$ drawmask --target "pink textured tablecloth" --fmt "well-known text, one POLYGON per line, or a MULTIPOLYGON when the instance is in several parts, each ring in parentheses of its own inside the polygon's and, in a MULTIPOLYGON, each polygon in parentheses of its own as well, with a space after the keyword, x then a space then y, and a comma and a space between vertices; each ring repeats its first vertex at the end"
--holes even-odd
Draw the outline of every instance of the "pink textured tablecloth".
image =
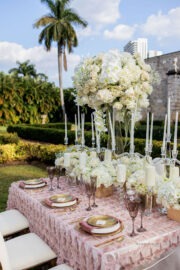
MULTIPOLYGON (((180 244, 180 224, 170 220, 165 216, 155 213, 152 216, 144 218, 144 225, 148 232, 139 234, 137 237, 132 238, 128 236, 131 230, 131 220, 127 211, 124 207, 123 203, 119 203, 117 192, 113 196, 103 199, 97 199, 97 203, 99 207, 88 213, 85 209, 87 205, 87 196, 77 187, 70 187, 65 181, 64 176, 61 179, 61 190, 48 191, 48 187, 38 190, 24 190, 20 188, 18 182, 12 184, 9 190, 8 209, 16 208, 27 217, 30 223, 30 230, 40 236, 56 253, 58 257, 57 264, 66 262, 76 270, 109 270, 134 269, 160 255, 164 252, 180 244), (119 235, 125 235, 125 239, 121 243, 116 242, 105 247, 101 246, 97 248, 95 245, 118 235, 105 237, 98 237, 92 236, 86 233, 80 232, 76 229, 76 224, 69 223, 77 218, 95 214, 106 214, 114 216, 122 220, 125 228, 119 235), (80 203, 75 211, 57 212, 57 210, 48 208, 42 205, 42 200, 55 194, 69 193, 80 199, 80 203)), ((139 215, 135 222, 135 228, 139 227, 140 221, 139 215)), ((53 184, 56 185, 56 180, 53 184)))

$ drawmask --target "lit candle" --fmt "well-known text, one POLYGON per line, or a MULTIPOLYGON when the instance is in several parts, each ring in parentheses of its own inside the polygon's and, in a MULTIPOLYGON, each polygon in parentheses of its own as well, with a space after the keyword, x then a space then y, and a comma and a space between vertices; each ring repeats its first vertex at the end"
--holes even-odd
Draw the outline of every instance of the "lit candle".
POLYGON ((75 141, 77 142, 78 141, 77 132, 77 115, 75 115, 75 141))
POLYGON ((163 142, 162 149, 165 150, 166 136, 167 122, 167 113, 165 116, 164 132, 163 137, 163 142))
POLYGON ((78 130, 80 130, 80 106, 78 104, 78 130))
POLYGON ((171 123, 171 101, 169 97, 168 99, 168 117, 167 132, 167 138, 169 143, 170 141, 171 133, 170 128, 171 130, 171 125, 170 127, 171 123))
POLYGON ((114 134, 113 129, 111 118, 110 111, 109 114, 109 120, 111 133, 112 141, 112 150, 115 150, 115 138, 114 134))
POLYGON ((147 112, 147 119, 146 132, 146 151, 148 151, 149 137, 149 112, 147 112))
POLYGON ((87 156, 85 152, 81 152, 83 153, 80 153, 79 160, 79 165, 80 169, 82 169, 86 166, 86 162, 87 156))
POLYGON ((174 133, 174 143, 173 150, 176 151, 177 149, 177 139, 178 125, 178 112, 176 112, 175 128, 174 133))
POLYGON ((123 164, 118 164, 117 167, 117 182, 122 183, 124 183, 126 180, 126 166, 123 164))
POLYGON ((150 137, 150 145, 152 145, 153 129, 153 123, 154 119, 154 115, 152 112, 151 119, 151 124, 150 137))
POLYGON ((106 149, 105 152, 104 157, 104 161, 107 163, 111 162, 112 158, 112 151, 108 149, 106 149))
POLYGON ((149 165, 145 167, 145 182, 148 187, 152 187, 155 186, 156 180, 156 170, 154 166, 150 165, 149 165))
POLYGON ((134 115, 135 117, 134 113, 132 113, 131 118, 131 125, 130 140, 130 150, 133 150, 134 152, 134 115))
POLYGON ((71 154, 69 153, 64 153, 64 166, 65 168, 70 166, 70 160, 71 154))
POLYGON ((67 115, 65 113, 65 139, 67 139, 67 115))
POLYGON ((95 138, 94 135, 94 119, 93 114, 92 112, 91 117, 92 131, 92 140, 93 142, 95 138))

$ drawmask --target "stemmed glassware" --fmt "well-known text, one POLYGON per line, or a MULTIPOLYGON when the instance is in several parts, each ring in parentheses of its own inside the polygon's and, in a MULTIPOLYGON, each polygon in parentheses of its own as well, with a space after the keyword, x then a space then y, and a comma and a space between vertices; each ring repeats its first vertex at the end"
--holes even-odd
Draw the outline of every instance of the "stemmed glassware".
POLYGON ((49 190, 49 191, 53 191, 54 190, 52 184, 54 176, 56 172, 56 167, 51 166, 46 168, 48 173, 48 175, 50 179, 51 184, 49 190))
POLYGON ((92 210, 90 202, 91 197, 93 192, 91 183, 84 181, 85 190, 89 201, 89 204, 87 208, 86 209, 87 211, 91 211, 92 210))
POLYGON ((62 170, 61 166, 56 166, 56 170, 57 182, 57 189, 61 189, 60 186, 59 182, 60 180, 62 170))
POLYGON ((140 228, 137 229, 138 232, 145 232, 146 230, 143 226, 143 218, 145 210, 146 200, 146 195, 139 194, 140 200, 141 200, 140 203, 140 207, 141 219, 141 223, 140 228))
POLYGON ((132 231, 130 235, 132 237, 136 236, 137 234, 135 232, 134 227, 134 223, 135 219, 137 216, 140 203, 140 199, 138 195, 135 190, 129 190, 125 193, 124 197, 125 203, 125 205, 129 213, 131 218, 132 218, 132 231))
POLYGON ((92 207, 98 207, 98 206, 95 201, 95 196, 97 184, 97 177, 96 176, 92 176, 90 177, 91 181, 92 188, 93 202, 92 207))

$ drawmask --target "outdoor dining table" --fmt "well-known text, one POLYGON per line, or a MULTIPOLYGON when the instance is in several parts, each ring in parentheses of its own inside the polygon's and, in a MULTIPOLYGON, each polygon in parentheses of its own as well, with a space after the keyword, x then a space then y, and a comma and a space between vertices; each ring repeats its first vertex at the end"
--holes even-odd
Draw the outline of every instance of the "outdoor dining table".
MULTIPOLYGON (((28 218, 30 225, 30 231, 35 232, 54 250, 57 255, 57 263, 60 264, 66 262, 76 270, 108 270, 135 269, 148 262, 179 245, 180 245, 180 224, 167 218, 166 216, 156 212, 149 216, 144 216, 144 226, 148 231, 140 233, 135 237, 130 237, 129 234, 131 230, 131 219, 128 212, 125 207, 123 202, 120 203, 119 196, 116 190, 112 196, 105 198, 96 200, 98 207, 89 212, 85 209, 88 201, 86 195, 79 186, 70 186, 65 179, 65 177, 61 177, 60 182, 61 189, 56 189, 50 192, 48 186, 41 189, 21 189, 18 182, 13 182, 9 190, 9 195, 7 209, 17 209, 28 218), (107 236, 99 237, 91 235, 82 231, 78 230, 76 219, 98 214, 101 215, 110 215, 120 219, 123 223, 124 227, 123 231, 113 236, 107 236), (46 198, 59 193, 66 193, 71 194, 79 199, 79 203, 75 209, 60 210, 47 207, 41 203, 46 198), (105 241, 121 235, 125 236, 122 242, 115 241, 110 244, 96 247, 96 245, 105 241)), ((135 221, 135 228, 138 228, 140 224, 140 215, 135 221)), ((54 189, 56 186, 56 181, 54 181, 54 189)), ((50 180, 46 179, 48 184, 50 180)))

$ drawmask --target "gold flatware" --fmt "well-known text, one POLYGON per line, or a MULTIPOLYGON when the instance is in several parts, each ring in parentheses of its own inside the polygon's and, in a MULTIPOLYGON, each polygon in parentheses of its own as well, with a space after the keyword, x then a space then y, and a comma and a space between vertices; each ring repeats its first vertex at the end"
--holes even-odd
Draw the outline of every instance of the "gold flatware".
POLYGON ((113 243, 117 241, 118 242, 120 242, 124 240, 124 236, 121 235, 121 236, 116 237, 109 240, 103 242, 95 245, 95 247, 98 247, 104 245, 108 245, 113 243))

